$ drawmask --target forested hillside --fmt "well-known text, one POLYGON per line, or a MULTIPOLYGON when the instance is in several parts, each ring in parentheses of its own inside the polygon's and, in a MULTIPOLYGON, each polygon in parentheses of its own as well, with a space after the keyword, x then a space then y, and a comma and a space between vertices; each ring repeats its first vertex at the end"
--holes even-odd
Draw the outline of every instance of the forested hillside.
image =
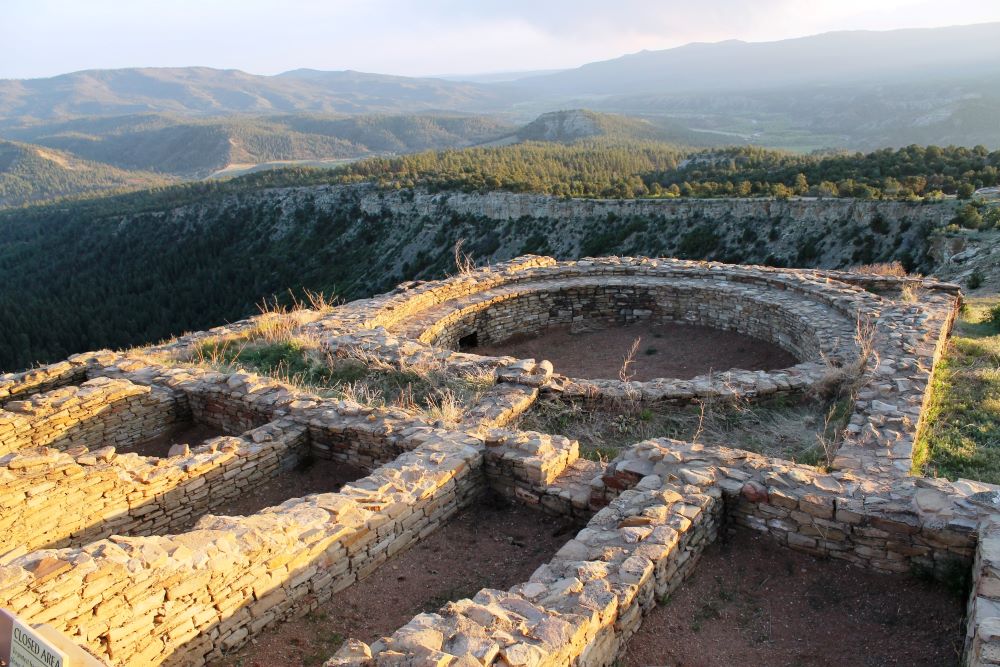
POLYGON ((128 171, 101 164, 80 159, 65 152, 42 147, 0 140, 0 209, 19 206, 29 202, 75 195, 81 192, 98 192, 112 190, 133 190, 172 183, 175 179, 146 172, 128 171))
POLYGON ((127 169, 149 170, 188 178, 203 177, 232 164, 252 164, 275 161, 351 158, 383 153, 403 153, 433 149, 465 147, 499 137, 513 128, 497 118, 459 114, 367 115, 355 116, 300 114, 255 117, 193 118, 162 114, 142 114, 108 118, 94 117, 43 123, 36 121, 0 128, 0 136, 33 143, 70 152, 80 157, 127 169))
POLYGON ((901 199, 936 196, 940 194, 962 194, 966 199, 972 190, 997 184, 1000 180, 1000 151, 991 152, 981 145, 973 148, 912 145, 898 150, 884 149, 865 154, 844 152, 806 156, 767 150, 752 146, 696 153, 677 170, 653 175, 647 179, 651 187, 661 186, 687 196, 781 195, 842 196, 862 198, 884 198, 901 199))
POLYGON ((667 136, 686 136, 660 122, 576 110, 545 114, 512 134, 503 122, 489 117, 452 115, 343 117, 294 115, 265 118, 187 120, 155 115, 83 120, 5 130, 47 146, 25 154, 15 176, 8 177, 8 191, 18 191, 18 198, 9 197, 6 205, 126 185, 133 187, 163 183, 151 174, 130 174, 121 169, 146 169, 189 178, 209 175, 221 169, 277 161, 353 159, 384 154, 316 173, 303 168, 264 178, 264 182, 292 184, 374 182, 389 188, 421 186, 434 190, 457 189, 476 191, 504 190, 581 197, 670 197, 765 196, 855 197, 866 199, 936 199, 946 195, 968 196, 973 190, 998 184, 1000 153, 983 148, 916 146, 863 153, 825 151, 807 155, 748 146, 693 148, 663 141, 667 136), (73 154, 114 163, 117 167, 81 160, 73 154), (38 160, 38 150, 62 160, 38 160))
POLYGON ((371 180, 387 187, 424 186, 433 189, 493 190, 500 189, 586 197, 762 196, 785 197, 794 196, 878 198, 894 199, 939 198, 942 194, 969 196, 975 189, 1000 184, 1000 152, 979 148, 909 146, 898 150, 886 149, 866 154, 854 153, 802 155, 753 147, 696 151, 658 142, 619 142, 609 139, 584 139, 568 145, 532 142, 519 145, 436 152, 366 160, 345 167, 341 180, 371 180))
POLYGON ((606 138, 560 143, 540 142, 369 159, 336 170, 294 169, 268 171, 230 180, 199 182, 0 213, 0 330, 12 332, 0 340, 0 367, 9 369, 91 348, 136 344, 246 316, 266 296, 306 287, 354 299, 390 287, 403 279, 440 277, 448 270, 453 242, 462 237, 477 260, 493 261, 531 252, 567 258, 612 253, 700 258, 779 265, 840 267, 898 258, 909 268, 928 269, 926 233, 954 224, 970 228, 997 227, 1000 209, 964 200, 977 188, 997 184, 1000 153, 981 149, 917 147, 871 153, 804 156, 753 148, 695 151, 657 142, 617 142, 606 138), (943 192, 961 198, 943 200, 943 192))
POLYGON ((283 172, 269 172, 233 182, 191 185, 159 191, 0 213, 0 331, 0 369, 11 370, 85 350, 139 344, 245 317, 265 298, 307 288, 351 299, 386 290, 405 279, 441 277, 452 269, 452 246, 460 238, 477 262, 497 261, 526 253, 550 254, 562 258, 607 254, 666 256, 802 266, 844 266, 898 258, 914 269, 926 264, 926 232, 947 225, 957 210, 952 203, 861 202, 845 199, 820 202, 753 200, 629 200, 600 202, 504 193, 432 193, 420 190, 383 191, 371 185, 262 188, 283 172))
POLYGON ((587 139, 603 139, 620 143, 648 141, 669 143, 687 146, 722 146, 744 143, 736 137, 689 130, 681 124, 661 117, 640 118, 621 114, 600 113, 585 109, 573 109, 545 113, 512 134, 501 139, 498 144, 535 141, 566 143, 587 139))

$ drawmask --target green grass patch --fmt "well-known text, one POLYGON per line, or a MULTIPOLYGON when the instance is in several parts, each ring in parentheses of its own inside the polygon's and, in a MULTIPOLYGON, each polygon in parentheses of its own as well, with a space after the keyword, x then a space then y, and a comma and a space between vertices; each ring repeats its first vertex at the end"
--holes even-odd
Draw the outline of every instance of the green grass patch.
POLYGON ((623 405, 617 410, 592 409, 573 403, 542 399, 518 419, 517 428, 567 436, 580 441, 581 457, 596 461, 614 459, 622 449, 642 440, 663 437, 738 448, 812 465, 823 465, 826 459, 822 438, 836 441, 850 411, 851 401, 830 402, 797 397, 783 397, 754 403, 739 402, 681 406, 659 406, 623 405))
POLYGON ((936 368, 925 426, 914 451, 914 472, 951 479, 965 478, 1000 484, 1000 322, 991 316, 1000 301, 994 298, 974 300, 963 310, 943 359, 936 368))
POLYGON ((211 366, 225 370, 242 370, 272 377, 326 396, 341 397, 374 406, 392 406, 424 412, 431 418, 452 421, 459 419, 465 408, 475 403, 493 383, 492 372, 457 374, 449 373, 444 365, 408 366, 399 367, 383 362, 376 358, 332 357, 313 344, 293 338, 282 341, 216 341, 204 343, 195 356, 211 366))
POLYGON ((238 367, 245 370, 287 381, 293 384, 319 389, 333 388, 339 383, 335 371, 310 347, 294 339, 286 341, 269 343, 239 342, 210 342, 203 344, 198 353, 198 357, 216 366, 238 367))

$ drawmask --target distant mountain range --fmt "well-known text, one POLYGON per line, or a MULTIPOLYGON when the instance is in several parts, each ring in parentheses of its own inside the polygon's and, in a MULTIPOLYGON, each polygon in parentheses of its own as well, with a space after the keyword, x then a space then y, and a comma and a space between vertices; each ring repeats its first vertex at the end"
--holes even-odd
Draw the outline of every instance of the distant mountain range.
POLYGON ((300 69, 273 76, 259 76, 236 70, 220 70, 203 67, 183 68, 140 68, 82 71, 44 79, 0 80, 0 118, 25 118, 45 120, 67 117, 121 115, 148 112, 212 115, 308 112, 325 113, 375 113, 412 112, 440 109, 480 110, 502 106, 501 92, 476 84, 440 80, 390 76, 349 71, 333 72, 300 69))
POLYGON ((667 118, 688 129, 711 132, 765 146, 805 151, 820 148, 872 149, 917 144, 1000 146, 1000 28, 1000 23, 929 29, 839 32, 766 43, 727 42, 688 45, 663 51, 647 51, 552 74, 525 78, 512 83, 519 97, 532 99, 537 109, 554 102, 604 111, 667 118))
POLYGON ((645 51, 560 72, 516 80, 517 87, 548 96, 625 96, 671 93, 759 92, 795 86, 811 87, 850 84, 891 84, 963 79, 1000 74, 1000 22, 956 27, 883 31, 843 31, 771 42, 751 43, 735 40, 712 43, 694 43, 667 50, 645 51))
POLYGON ((529 114, 566 107, 566 101, 616 98, 620 107, 634 96, 691 95, 754 95, 792 88, 917 84, 920 88, 963 85, 972 87, 1000 76, 1000 22, 956 27, 886 31, 844 31, 772 42, 750 43, 734 40, 715 43, 695 43, 667 50, 645 51, 562 71, 512 79, 498 74, 474 77, 477 82, 395 76, 348 71, 294 70, 270 77, 203 67, 175 68, 144 68, 81 71, 44 79, 0 80, 0 124, 15 119, 47 120, 67 117, 123 115, 147 112, 204 115, 299 113, 411 113, 423 111, 512 112, 531 107, 529 114))
POLYGON ((19 143, 5 152, 22 156, 0 165, 0 188, 18 173, 17 198, 0 198, 0 206, 66 193, 86 191, 89 178, 97 190, 174 178, 190 179, 285 164, 330 164, 369 156, 527 141, 569 141, 596 136, 704 146, 747 143, 806 152, 826 148, 861 150, 917 144, 1000 146, 1000 22, 970 26, 881 32, 838 32, 766 43, 730 41, 638 53, 558 72, 480 76, 470 81, 300 69, 270 77, 201 67, 81 71, 45 79, 0 80, 0 138, 19 143), (27 188, 23 181, 34 167, 44 173, 46 183, 54 183, 54 169, 68 171, 59 188, 27 188), (42 156, 46 152, 75 167, 70 169, 42 156))

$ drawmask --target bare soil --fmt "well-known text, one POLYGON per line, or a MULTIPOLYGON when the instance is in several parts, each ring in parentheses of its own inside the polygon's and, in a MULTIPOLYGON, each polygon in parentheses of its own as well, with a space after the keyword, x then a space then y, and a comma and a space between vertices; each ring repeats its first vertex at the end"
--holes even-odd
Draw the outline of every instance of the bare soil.
POLYGON ((636 324, 575 333, 567 326, 551 327, 538 336, 516 336, 501 344, 469 348, 469 352, 492 356, 508 355, 523 358, 547 359, 553 363, 556 372, 572 377, 585 378, 617 379, 625 357, 637 338, 640 342, 631 369, 634 380, 645 381, 657 378, 687 379, 713 371, 722 371, 737 368, 747 370, 770 370, 790 367, 799 362, 790 353, 775 345, 734 332, 696 325, 672 324, 655 325, 636 324))
MULTIPOLYGON (((221 516, 246 516, 257 512, 265 508, 278 505, 289 499, 312 494, 335 492, 340 490, 346 483, 365 477, 368 473, 365 469, 341 462, 325 459, 311 459, 306 463, 283 473, 260 486, 250 489, 213 510, 209 513, 221 516)), ((199 517, 193 517, 190 525, 194 524, 199 517)))
POLYGON ((193 448, 212 438, 227 434, 215 427, 195 422, 188 422, 175 425, 165 433, 153 438, 125 447, 118 448, 118 453, 128 453, 133 452, 145 456, 167 458, 170 447, 176 444, 187 444, 193 448))
POLYGON ((664 604, 653 610, 629 644, 625 663, 635 667, 713 667, 727 665, 766 665, 770 667, 945 667, 959 664, 962 642, 963 597, 932 583, 903 576, 872 573, 835 560, 823 560, 782 548, 767 537, 742 528, 708 547, 690 579, 664 604))
POLYGON ((221 667, 303 667, 320 665, 333 654, 344 640, 351 637, 369 642, 390 634, 418 613, 436 611, 448 601, 472 596, 483 587, 504 589, 528 579, 537 567, 546 562, 572 535, 576 528, 566 522, 525 507, 493 502, 476 505, 462 512, 423 541, 385 563, 368 578, 345 589, 307 615, 289 620, 277 627, 266 629, 240 650, 212 664, 221 667))

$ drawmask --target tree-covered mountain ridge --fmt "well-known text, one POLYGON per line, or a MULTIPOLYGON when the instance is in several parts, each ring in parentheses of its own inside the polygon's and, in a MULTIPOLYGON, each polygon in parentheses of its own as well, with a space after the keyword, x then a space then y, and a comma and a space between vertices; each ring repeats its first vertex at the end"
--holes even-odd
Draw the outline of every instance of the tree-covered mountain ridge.
POLYGON ((177 180, 173 178, 148 172, 123 170, 103 163, 85 160, 65 151, 50 148, 0 140, 0 209, 21 206, 29 203, 76 195, 82 192, 94 193, 140 189, 167 185, 177 180))
POLYGON ((612 254, 679 257, 777 265, 835 267, 898 259, 911 268, 927 270, 927 234, 950 223, 960 205, 956 202, 922 203, 892 201, 733 199, 592 200, 506 192, 433 192, 422 188, 387 190, 371 184, 323 185, 235 190, 218 189, 181 205, 138 208, 124 214, 80 206, 51 206, 0 213, 0 329, 11 333, 0 340, 0 370, 14 370, 84 350, 141 344, 248 316, 264 298, 309 289, 351 300, 384 291, 405 280, 439 278, 454 270, 451 250, 459 238, 477 263, 496 262, 530 252, 566 258, 612 254))
MULTIPOLYGON (((421 185, 433 189, 512 190, 581 197, 836 196, 867 198, 933 198, 996 185, 1000 180, 1000 153, 983 147, 913 146, 868 152, 822 151, 807 155, 746 145, 735 145, 716 135, 689 132, 663 119, 646 119, 574 109, 548 113, 514 131, 494 118, 470 116, 283 117, 279 119, 188 121, 156 116, 82 120, 50 126, 31 126, 30 138, 48 143, 34 152, 71 148, 92 157, 115 161, 104 171, 145 166, 174 176, 192 178, 238 161, 280 161, 340 159, 333 171, 291 170, 242 183, 282 182, 297 184, 372 181, 391 188, 421 185)), ((108 187, 97 175, 92 184, 80 176, 72 182, 76 190, 58 195, 84 195, 108 187)), ((118 180, 140 186, 153 184, 148 174, 122 174, 118 180)), ((47 180, 50 163, 33 163, 41 170, 37 181, 47 180)), ((12 175, 0 164, 0 189, 12 175)), ((32 175, 22 167, 16 177, 30 183, 32 175)), ((43 190, 25 202, 45 199, 43 190)))
POLYGON ((290 114, 263 116, 197 117, 151 113, 111 117, 87 117, 49 122, 33 121, 0 125, 0 136, 72 153, 82 158, 106 163, 120 169, 153 171, 185 178, 203 178, 233 165, 253 165, 266 162, 331 159, 355 159, 375 154, 404 153, 432 149, 459 148, 489 141, 511 131, 514 126, 496 117, 465 114, 374 114, 350 116, 327 114, 290 114))
POLYGON ((547 113, 519 129, 496 117, 459 114, 368 115, 354 116, 303 114, 262 117, 192 118, 159 114, 145 114, 106 118, 86 118, 50 123, 33 122, 0 129, 0 134, 16 139, 23 148, 90 165, 89 172, 79 172, 60 188, 26 188, 26 184, 52 182, 52 165, 44 162, 21 162, 13 185, 14 175, 0 162, 0 189, 17 189, 21 196, 0 201, 0 207, 39 202, 61 196, 87 195, 107 190, 111 181, 125 189, 138 189, 180 179, 195 180, 207 177, 229 177, 260 170, 299 166, 332 168, 371 156, 392 156, 431 150, 456 149, 479 145, 503 146, 531 141, 554 143, 599 140, 621 144, 647 141, 710 146, 725 142, 720 136, 694 134, 672 124, 578 109, 547 113))

